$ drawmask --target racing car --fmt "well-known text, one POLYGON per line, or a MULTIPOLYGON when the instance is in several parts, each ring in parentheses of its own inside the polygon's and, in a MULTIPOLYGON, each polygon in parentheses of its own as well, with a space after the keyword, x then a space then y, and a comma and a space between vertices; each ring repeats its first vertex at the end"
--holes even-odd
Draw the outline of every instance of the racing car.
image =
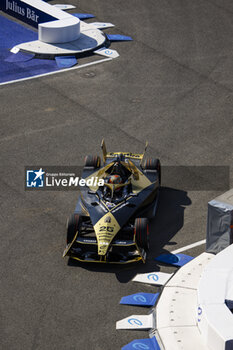
POLYGON ((85 181, 86 185, 82 186, 80 195, 74 212, 67 221, 67 244, 62 257, 68 256, 79 261, 107 263, 128 263, 141 260, 145 263, 149 245, 149 219, 154 217, 157 209, 159 190, 161 182, 161 167, 159 159, 149 158, 145 160, 145 154, 148 144, 146 143, 144 153, 138 154, 123 152, 107 152, 104 140, 103 139, 101 145, 103 156, 103 163, 101 167, 101 157, 89 155, 85 157, 85 164, 83 170, 82 177, 85 181), (88 186, 88 180, 93 178, 101 180, 101 185, 89 181, 90 185, 88 186))

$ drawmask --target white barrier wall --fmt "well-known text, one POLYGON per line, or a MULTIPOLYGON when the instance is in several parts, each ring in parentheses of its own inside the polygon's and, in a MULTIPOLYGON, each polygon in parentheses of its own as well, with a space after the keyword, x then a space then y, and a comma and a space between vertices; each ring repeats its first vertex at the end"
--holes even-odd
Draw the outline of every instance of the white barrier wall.
POLYGON ((53 6, 43 1, 39 0, 24 0, 22 1, 32 6, 36 9, 56 18, 56 20, 38 24, 38 39, 43 42, 48 43, 63 43, 73 41, 78 39, 80 35, 80 20, 70 14, 65 12, 60 9, 53 6))
POLYGON ((80 23, 79 19, 73 16, 71 16, 71 17, 58 20, 39 24, 38 29, 38 39, 43 42, 48 43, 64 43, 72 41, 77 40, 80 34, 80 23))
POLYGON ((51 44, 58 43, 58 44, 68 42, 74 41, 78 39, 80 35, 80 20, 76 17, 44 1, 40 0, 16 0, 12 1, 8 0, 1 0, 0 5, 0 9, 8 14, 25 22, 33 26, 38 27, 38 37, 40 41, 51 44))
POLYGON ((198 327, 203 338, 203 339, 210 350, 233 350, 233 315, 227 306, 225 301, 228 300, 233 304, 232 286, 233 274, 233 245, 231 245, 222 251, 214 257, 204 270, 198 286, 198 308, 197 313, 198 327))
POLYGON ((197 326, 197 315, 196 311, 198 306, 197 293, 198 284, 204 267, 213 259, 214 255, 207 253, 203 253, 179 269, 167 283, 164 288, 156 307, 156 324, 157 334, 165 350, 210 350, 205 344, 197 326))

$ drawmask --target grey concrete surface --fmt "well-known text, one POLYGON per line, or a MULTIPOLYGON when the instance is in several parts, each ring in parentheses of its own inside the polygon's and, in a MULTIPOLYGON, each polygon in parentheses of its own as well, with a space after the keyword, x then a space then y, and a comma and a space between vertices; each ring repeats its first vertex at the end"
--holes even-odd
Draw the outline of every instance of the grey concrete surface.
MULTIPOLYGON (((129 315, 148 313, 146 309, 118 305, 122 296, 138 292, 157 292, 156 288, 132 283, 131 279, 137 272, 162 270, 170 272, 176 269, 156 265, 153 259, 159 253, 173 250, 205 238, 206 226, 207 202, 218 195, 217 191, 188 191, 170 188, 168 184, 163 184, 157 216, 151 224, 151 250, 147 264, 122 267, 70 264, 61 258, 65 242, 65 219, 74 209, 78 193, 72 192, 24 192, 24 165, 81 165, 86 154, 96 153, 104 135, 109 150, 141 151, 147 139, 149 143, 148 155, 160 158, 163 165, 221 165, 232 166, 233 98, 233 6, 230 0, 199 0, 195 1, 171 0, 132 0, 127 2, 120 0, 73 0, 63 2, 75 4, 77 8, 74 12, 95 13, 97 21, 113 22, 117 26, 105 32, 131 35, 135 41, 129 43, 113 43, 111 47, 119 51, 120 57, 113 61, 83 69, 0 87, 0 145, 1 245, 0 252, 1 270, 0 275, 1 349, 21 350, 106 350, 119 349, 135 338, 148 337, 146 332, 115 331, 115 322, 129 315)), ((201 246, 187 252, 195 256, 204 251, 205 247, 201 246)), ((232 167, 230 177, 232 187, 232 167)))

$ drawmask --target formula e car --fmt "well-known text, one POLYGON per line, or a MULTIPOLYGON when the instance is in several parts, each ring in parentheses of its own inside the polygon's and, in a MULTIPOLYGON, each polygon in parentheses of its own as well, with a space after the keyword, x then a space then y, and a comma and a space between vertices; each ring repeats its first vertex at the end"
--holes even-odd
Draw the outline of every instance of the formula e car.
POLYGON ((145 262, 147 252, 149 248, 149 231, 148 220, 155 216, 158 200, 159 189, 161 182, 161 168, 159 160, 152 158, 144 159, 147 143, 143 154, 135 154, 124 152, 114 152, 107 153, 105 144, 103 139, 101 146, 103 153, 103 166, 101 166, 101 160, 99 156, 87 156, 85 159, 85 165, 83 169, 82 177, 85 181, 86 185, 81 187, 81 193, 74 212, 67 221, 67 245, 62 256, 67 256, 80 261, 108 263, 128 263, 141 260, 145 262), (102 181, 100 186, 95 182, 88 181, 94 178, 102 181))

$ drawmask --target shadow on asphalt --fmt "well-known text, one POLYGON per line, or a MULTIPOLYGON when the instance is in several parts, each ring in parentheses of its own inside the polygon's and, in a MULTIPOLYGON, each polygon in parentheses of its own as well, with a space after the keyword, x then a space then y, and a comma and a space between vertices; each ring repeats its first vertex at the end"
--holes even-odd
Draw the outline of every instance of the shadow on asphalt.
POLYGON ((184 213, 185 207, 191 204, 191 200, 188 196, 186 191, 174 189, 166 187, 161 187, 160 194, 159 203, 156 216, 150 223, 150 248, 146 263, 144 264, 141 262, 137 263, 117 265, 92 263, 81 263, 70 258, 67 265, 72 266, 78 266, 91 271, 113 273, 115 273, 117 278, 120 283, 127 283, 137 274, 155 271, 159 271, 160 267, 155 262, 154 258, 160 254, 169 252, 163 248, 166 244, 174 247, 178 244, 174 241, 170 241, 183 226, 184 220, 184 213))

